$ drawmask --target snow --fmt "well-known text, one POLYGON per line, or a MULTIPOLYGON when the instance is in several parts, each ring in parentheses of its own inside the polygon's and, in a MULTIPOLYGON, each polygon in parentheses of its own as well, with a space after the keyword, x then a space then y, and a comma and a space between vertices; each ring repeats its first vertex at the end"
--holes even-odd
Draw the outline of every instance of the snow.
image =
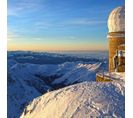
POLYGON ((124 80, 120 79, 122 80, 116 80, 112 82, 108 83, 87 82, 80 83, 75 85, 72 85, 68 87, 47 93, 33 100, 25 109, 22 115, 21 114, 21 118, 92 118, 90 117, 97 118, 95 117, 102 118, 113 118, 111 117, 118 118, 124 118, 125 104, 124 106, 125 97, 124 84, 124 80))
POLYGON ((113 10, 110 14, 108 20, 108 26, 109 32, 116 32, 125 31, 125 6, 121 6, 123 7, 118 7, 113 10))
POLYGON ((117 80, 121 79, 124 80, 125 78, 125 72, 110 72, 107 71, 103 72, 97 72, 97 75, 100 75, 111 79, 112 80, 117 80))
MULTIPOLYGON (((100 60, 99 58, 90 58, 86 57, 84 58, 59 54, 53 54, 38 52, 27 52, 18 51, 14 52, 8 52, 8 111, 7 118, 19 118, 22 113, 24 114, 20 117, 35 118, 68 118, 70 117, 81 118, 80 115, 84 118, 86 113, 91 115, 96 116, 100 115, 101 116, 105 115, 105 109, 107 108, 107 104, 110 100, 109 110, 107 115, 115 117, 115 115, 123 118, 124 112, 123 108, 124 96, 124 73, 112 73, 112 76, 117 78, 114 82, 108 83, 95 83, 96 78, 96 74, 99 70, 106 69, 107 65, 107 59, 100 60), (115 105, 119 105, 122 107, 120 108, 115 105), (43 115, 45 116, 40 116, 39 114, 43 115), (28 106, 25 110, 23 109, 28 106), (112 108, 114 106, 117 108, 112 108)), ((107 75, 110 73, 106 73, 107 75)))
POLYGON ((67 72, 65 75, 59 78, 58 78, 51 83, 53 84, 57 84, 65 82, 65 84, 71 84, 76 82, 87 81, 87 80, 91 81, 95 81, 96 70, 100 67, 101 63, 89 64, 84 64, 81 63, 77 64, 72 70, 72 68, 71 66, 71 71, 67 72))
POLYGON ((38 64, 34 64, 26 63, 24 64, 15 62, 15 61, 9 59, 8 62, 9 63, 8 70, 8 117, 10 118, 14 118, 14 117, 18 118, 22 112, 25 106, 35 98, 45 93, 49 90, 55 89, 72 84, 73 84, 76 82, 81 82, 87 80, 95 80, 95 69, 97 69, 100 65, 100 63, 92 64, 84 64, 80 62, 66 62, 62 64, 44 64, 42 65, 38 64), (13 113, 16 112, 15 114, 13 113))

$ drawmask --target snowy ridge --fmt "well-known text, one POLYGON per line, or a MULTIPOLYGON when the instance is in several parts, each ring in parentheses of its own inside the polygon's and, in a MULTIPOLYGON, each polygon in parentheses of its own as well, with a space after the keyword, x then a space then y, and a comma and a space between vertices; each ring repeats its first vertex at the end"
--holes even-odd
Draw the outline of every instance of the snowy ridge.
POLYGON ((89 64, 84 64, 80 63, 78 64, 74 67, 75 68, 70 70, 72 71, 70 71, 63 76, 59 78, 52 82, 52 84, 56 84, 63 83, 67 85, 67 84, 71 84, 76 82, 89 81, 95 81, 96 75, 96 70, 100 67, 101 63, 89 64))
POLYGON ((30 52, 16 51, 14 52, 8 52, 8 114, 7 118, 20 118, 20 115, 23 114, 21 117, 34 118, 71 118, 69 117, 81 118, 80 115, 84 118, 87 116, 84 114, 90 114, 95 117, 96 116, 105 116, 103 109, 107 109, 106 103, 109 103, 108 97, 110 100, 112 105, 107 115, 110 116, 119 116, 123 118, 124 112, 123 108, 124 100, 124 74, 112 73, 115 78, 117 78, 115 82, 109 83, 95 83, 96 77, 96 72, 98 72, 104 68, 106 71, 107 67, 107 58, 102 59, 102 56, 98 56, 102 54, 96 53, 99 55, 93 57, 92 55, 83 57, 78 56, 78 57, 74 56, 70 56, 61 54, 45 53, 41 52, 30 52), (121 108, 116 107, 118 111, 114 108, 111 108, 115 105, 119 105, 120 103, 121 108), (95 100, 101 100, 98 104, 95 100), (102 106, 100 103, 103 103, 102 106), (100 102, 103 100, 104 102, 100 102), (38 114, 42 114, 41 116, 38 114), (121 97, 118 99, 116 98, 121 97))
POLYGON ((89 82, 85 82, 67 87, 51 92, 47 93, 42 96, 35 99, 28 105, 21 116, 21 118, 92 118, 90 117, 97 118, 106 118, 104 117, 111 118, 124 118, 125 104, 124 106, 125 97, 124 84, 124 80, 117 80, 119 81, 115 81, 108 83, 103 83, 89 82))
POLYGON ((95 79, 95 73, 96 69, 98 69, 101 64, 102 63, 89 64, 81 62, 66 62, 62 64, 45 64, 41 65, 37 64, 31 64, 27 63, 23 64, 12 60, 8 60, 8 118, 19 118, 20 114, 22 113, 25 106, 35 98, 47 92, 47 91, 56 89, 76 83, 84 81, 94 81, 95 79), (15 115, 14 113, 15 111, 15 115))

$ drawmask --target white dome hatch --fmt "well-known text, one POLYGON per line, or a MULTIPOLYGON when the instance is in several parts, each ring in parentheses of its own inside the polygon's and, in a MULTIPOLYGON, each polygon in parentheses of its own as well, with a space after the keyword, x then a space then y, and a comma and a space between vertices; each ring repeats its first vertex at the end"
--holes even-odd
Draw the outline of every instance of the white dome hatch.
POLYGON ((108 20, 108 26, 109 32, 118 32, 125 31, 125 8, 123 5, 122 7, 118 7, 113 10, 110 14, 108 20))

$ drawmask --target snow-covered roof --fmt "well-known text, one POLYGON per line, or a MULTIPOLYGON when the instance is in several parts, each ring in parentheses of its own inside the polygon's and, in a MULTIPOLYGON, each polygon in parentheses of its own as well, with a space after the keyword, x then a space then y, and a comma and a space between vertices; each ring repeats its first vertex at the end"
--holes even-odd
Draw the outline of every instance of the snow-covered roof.
POLYGON ((125 31, 125 6, 121 6, 123 7, 118 7, 113 10, 110 14, 108 20, 108 26, 109 32, 120 32, 125 31))
POLYGON ((103 74, 105 78, 108 78, 114 81, 115 80, 121 80, 119 79, 124 80, 125 80, 125 72, 120 72, 122 73, 116 72, 103 72, 105 73, 101 72, 98 72, 97 75, 99 75, 103 76, 103 74))

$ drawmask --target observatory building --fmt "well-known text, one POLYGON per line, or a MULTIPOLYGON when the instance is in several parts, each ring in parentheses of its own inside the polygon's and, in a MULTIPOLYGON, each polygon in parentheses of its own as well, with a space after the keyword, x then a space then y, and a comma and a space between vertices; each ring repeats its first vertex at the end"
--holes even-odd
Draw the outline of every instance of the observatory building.
POLYGON ((113 10, 110 14, 108 20, 108 28, 109 32, 108 33, 108 37, 107 35, 109 42, 109 72, 125 72, 125 8, 124 6, 122 7, 118 7, 113 10))
POLYGON ((113 10, 110 14, 108 20, 108 33, 107 37, 109 42, 109 72, 104 72, 104 69, 103 72, 98 72, 96 75, 96 81, 101 82, 105 82, 112 81, 113 76, 110 74, 113 72, 125 72, 125 8, 123 5, 122 7, 118 7, 113 10))

